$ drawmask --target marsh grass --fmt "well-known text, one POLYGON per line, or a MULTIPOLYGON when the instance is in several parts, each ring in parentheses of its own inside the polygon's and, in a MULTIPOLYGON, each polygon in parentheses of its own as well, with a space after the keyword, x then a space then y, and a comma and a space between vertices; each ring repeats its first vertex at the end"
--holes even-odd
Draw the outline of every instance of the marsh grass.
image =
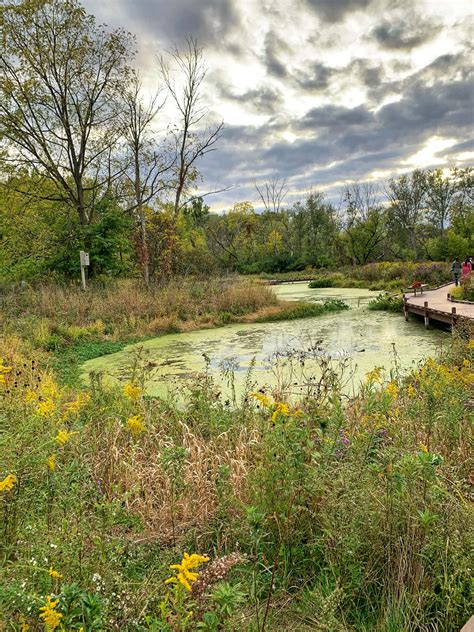
POLYGON ((472 413, 469 404, 472 381, 473 331, 457 331, 450 349, 439 360, 429 360, 406 376, 374 370, 364 379, 358 398, 342 399, 333 370, 325 385, 309 390, 301 401, 279 392, 245 393, 240 406, 231 410, 208 374, 197 376, 184 398, 184 406, 142 396, 140 386, 145 374, 135 370, 136 382, 129 395, 96 379, 82 396, 75 387, 59 387, 52 372, 38 367, 37 351, 19 338, 4 338, 0 352, 2 359, 0 461, 0 482, 11 472, 18 478, 12 490, 0 491, 2 582, 0 588, 1 616, 19 627, 20 616, 34 629, 40 629, 38 615, 47 595, 58 595, 60 611, 71 629, 106 630, 164 630, 159 613, 170 598, 164 580, 171 574, 168 565, 180 560, 184 551, 196 551, 216 559, 235 552, 241 560, 226 578, 227 583, 211 588, 201 611, 196 594, 181 592, 183 612, 196 612, 187 629, 193 630, 206 621, 224 629, 396 631, 438 630, 458 632, 470 614, 472 511, 468 501, 472 442, 472 413), (144 431, 134 435, 127 423, 132 415, 141 418, 144 431), (63 445, 54 440, 60 428, 72 434, 63 445), (54 568, 64 577, 55 580, 47 570, 54 568), (55 453, 55 468, 50 471, 48 458, 55 453), (39 403, 51 401, 51 406, 39 409, 39 403), (225 599, 234 605, 224 610, 225 599))

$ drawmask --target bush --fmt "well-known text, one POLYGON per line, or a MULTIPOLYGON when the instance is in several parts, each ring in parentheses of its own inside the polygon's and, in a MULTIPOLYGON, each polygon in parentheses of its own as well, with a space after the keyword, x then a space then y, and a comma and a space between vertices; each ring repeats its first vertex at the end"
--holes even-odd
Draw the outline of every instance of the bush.
POLYGON ((387 293, 381 293, 375 298, 368 302, 368 310, 375 310, 397 312, 401 312, 403 309, 403 297, 387 293))

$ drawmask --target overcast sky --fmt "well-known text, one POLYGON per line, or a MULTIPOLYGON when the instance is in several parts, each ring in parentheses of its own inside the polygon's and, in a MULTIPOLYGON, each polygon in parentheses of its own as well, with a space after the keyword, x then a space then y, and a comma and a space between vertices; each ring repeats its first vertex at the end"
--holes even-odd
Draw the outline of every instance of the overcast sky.
POLYGON ((196 37, 203 48, 208 72, 205 83, 205 95, 211 119, 224 120, 225 128, 214 152, 205 157, 199 166, 204 178, 203 188, 231 186, 236 188, 207 199, 213 210, 221 210, 243 200, 257 201, 253 183, 275 177, 286 178, 293 193, 319 188, 335 199, 343 184, 354 181, 380 181, 418 167, 466 165, 474 163, 473 123, 474 93, 472 78, 473 1, 469 0, 105 0, 85 0, 86 8, 102 22, 126 28, 137 36, 138 54, 136 61, 147 89, 152 91, 158 80, 156 54, 174 43, 180 47, 187 33, 196 37))

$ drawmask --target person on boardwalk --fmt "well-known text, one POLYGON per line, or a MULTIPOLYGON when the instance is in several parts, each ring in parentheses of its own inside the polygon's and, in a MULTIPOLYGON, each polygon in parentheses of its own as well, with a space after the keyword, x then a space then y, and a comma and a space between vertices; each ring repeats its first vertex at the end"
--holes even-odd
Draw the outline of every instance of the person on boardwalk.
POLYGON ((472 270, 472 266, 470 261, 467 257, 465 261, 463 261, 461 270, 462 276, 463 279, 468 277, 470 274, 472 270))
POLYGON ((452 269, 453 279, 456 287, 457 285, 458 287, 462 268, 461 264, 458 257, 457 256, 452 264, 452 269))

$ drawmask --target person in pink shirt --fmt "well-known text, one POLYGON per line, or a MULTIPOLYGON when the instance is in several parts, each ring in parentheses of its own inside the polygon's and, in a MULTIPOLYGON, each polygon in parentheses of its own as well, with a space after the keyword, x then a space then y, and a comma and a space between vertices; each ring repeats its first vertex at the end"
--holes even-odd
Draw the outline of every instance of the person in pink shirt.
POLYGON ((468 257, 466 259, 462 264, 461 270, 462 278, 465 278, 470 275, 470 274, 472 270, 472 265, 468 257))

